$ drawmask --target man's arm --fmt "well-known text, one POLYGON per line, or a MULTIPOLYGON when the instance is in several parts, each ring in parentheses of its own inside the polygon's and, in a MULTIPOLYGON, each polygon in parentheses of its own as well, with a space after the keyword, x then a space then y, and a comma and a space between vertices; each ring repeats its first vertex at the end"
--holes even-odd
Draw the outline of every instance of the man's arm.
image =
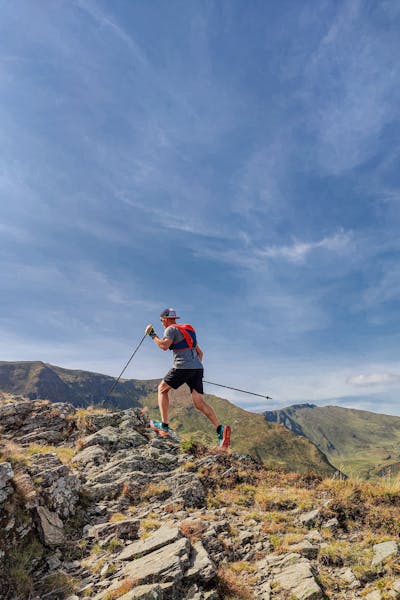
POLYGON ((173 340, 166 338, 160 339, 156 334, 155 337, 153 339, 156 345, 161 349, 165 351, 169 349, 173 342, 173 340))
POLYGON ((203 352, 198 345, 196 345, 196 349, 195 347, 198 356, 201 362, 203 361, 203 352))

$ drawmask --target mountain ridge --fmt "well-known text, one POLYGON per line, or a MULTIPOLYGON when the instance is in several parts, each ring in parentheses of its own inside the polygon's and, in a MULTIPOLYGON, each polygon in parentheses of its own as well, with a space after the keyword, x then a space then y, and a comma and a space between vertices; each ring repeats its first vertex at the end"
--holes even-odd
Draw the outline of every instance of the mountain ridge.
POLYGON ((342 471, 365 478, 397 474, 400 470, 400 417, 367 411, 330 405, 321 407, 309 404, 298 404, 274 411, 267 411, 263 413, 268 422, 279 422, 293 432, 312 441, 328 457, 329 461, 342 471))
MULTIPOLYGON (((159 418, 157 392, 158 380, 120 380, 111 399, 107 402, 107 396, 115 379, 109 376, 81 370, 71 370, 38 361, 17 363, 0 362, 0 391, 28 396, 32 400, 41 398, 56 402, 67 402, 77 407, 98 406, 107 406, 111 408, 124 409, 133 407, 147 409, 150 418, 159 418)), ((315 444, 304 438, 299 438, 280 424, 268 424, 262 414, 252 413, 243 409, 224 399, 211 395, 205 395, 206 399, 214 408, 221 422, 231 424, 233 432, 232 446, 234 451, 250 454, 260 459, 269 467, 300 472, 316 471, 324 475, 332 475, 337 471, 315 444)), ((179 390, 171 391, 170 423, 181 437, 200 441, 211 447, 216 444, 216 436, 214 428, 202 414, 194 408, 186 386, 182 386, 179 390)))

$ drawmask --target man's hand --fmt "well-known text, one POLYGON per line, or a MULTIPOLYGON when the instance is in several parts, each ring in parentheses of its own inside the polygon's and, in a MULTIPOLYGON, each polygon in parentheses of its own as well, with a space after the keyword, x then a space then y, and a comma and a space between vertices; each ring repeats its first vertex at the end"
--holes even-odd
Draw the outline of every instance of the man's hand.
POLYGON ((151 337, 153 340, 156 335, 156 333, 152 324, 150 324, 146 327, 145 331, 145 335, 147 335, 151 337))

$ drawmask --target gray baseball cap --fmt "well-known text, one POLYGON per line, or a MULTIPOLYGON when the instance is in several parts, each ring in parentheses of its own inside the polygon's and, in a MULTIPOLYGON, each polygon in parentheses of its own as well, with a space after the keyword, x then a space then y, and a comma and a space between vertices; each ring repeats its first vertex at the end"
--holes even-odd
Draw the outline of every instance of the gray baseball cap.
POLYGON ((179 318, 181 317, 177 316, 176 311, 172 308, 166 308, 161 312, 160 317, 161 319, 166 318, 181 319, 179 318))

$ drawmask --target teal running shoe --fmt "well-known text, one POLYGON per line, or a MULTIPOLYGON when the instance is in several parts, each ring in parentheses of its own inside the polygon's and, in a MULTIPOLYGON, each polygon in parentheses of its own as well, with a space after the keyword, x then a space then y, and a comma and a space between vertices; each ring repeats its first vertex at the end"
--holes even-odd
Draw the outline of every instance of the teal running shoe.
POLYGON ((171 433, 172 433, 168 426, 167 427, 163 426, 162 422, 150 420, 150 427, 155 431, 162 437, 171 437, 171 433))
POLYGON ((231 428, 229 425, 221 425, 221 429, 218 435, 218 444, 221 448, 226 449, 230 448, 231 428))
POLYGON ((175 441, 179 441, 179 437, 177 435, 173 430, 168 427, 163 426, 162 422, 158 421, 150 420, 149 424, 152 429, 161 437, 169 438, 175 441))

